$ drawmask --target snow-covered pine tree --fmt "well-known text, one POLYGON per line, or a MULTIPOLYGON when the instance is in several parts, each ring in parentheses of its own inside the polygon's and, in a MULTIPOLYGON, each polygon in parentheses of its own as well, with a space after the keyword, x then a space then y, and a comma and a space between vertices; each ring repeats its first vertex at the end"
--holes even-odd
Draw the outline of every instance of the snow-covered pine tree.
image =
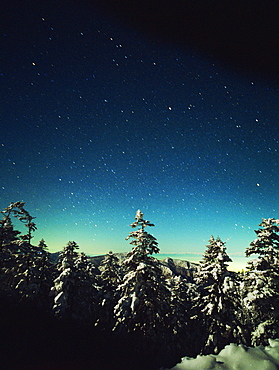
POLYGON ((49 251, 48 252, 48 247, 44 239, 41 239, 37 247, 35 247, 35 257, 36 255, 34 266, 38 272, 36 275, 37 281, 38 286, 39 284, 37 304, 42 308, 47 311, 51 310, 51 299, 50 294, 51 288, 53 284, 54 274, 55 267, 53 262, 51 260, 51 255, 49 251))
POLYGON ((232 261, 226 252, 225 243, 219 238, 216 239, 212 236, 209 241, 209 244, 199 267, 196 278, 196 282, 198 285, 198 296, 194 299, 193 316, 201 326, 201 332, 203 336, 203 343, 201 353, 206 354, 219 352, 227 344, 231 342, 240 342, 243 338, 243 328, 239 316, 240 302, 236 293, 237 287, 236 275, 227 271, 228 263, 232 261))
POLYGON ((119 283, 121 280, 121 270, 119 262, 119 258, 111 251, 109 251, 109 252, 102 261, 100 265, 101 277, 103 283, 107 284, 110 286, 117 287, 119 283))
POLYGON ((185 356, 186 350, 188 356, 195 356, 194 348, 192 348, 193 341, 192 338, 193 328, 191 327, 190 312, 191 314, 192 303, 197 294, 196 289, 196 285, 188 282, 186 279, 179 276, 175 276, 168 279, 168 284, 171 294, 171 306, 170 325, 172 329, 173 333, 172 337, 170 340, 170 344, 172 347, 172 352, 177 353, 180 357, 185 356))
POLYGON ((3 218, 0 222, 0 280, 1 282, 0 287, 0 291, 6 294, 11 294, 13 290, 12 285, 12 276, 11 272, 15 265, 15 256, 14 252, 18 251, 18 246, 15 242, 19 240, 18 236, 20 233, 20 231, 15 230, 11 219, 13 207, 11 205, 2 211, 3 218))
POLYGON ((75 295, 73 303, 73 317, 79 320, 87 321, 85 322, 90 323, 95 323, 98 317, 99 313, 99 307, 98 294, 99 288, 96 277, 93 272, 94 268, 88 259, 86 255, 82 252, 74 262, 75 276, 75 292, 72 293, 75 295))
POLYGON ((18 240, 18 237, 17 237, 20 233, 20 231, 14 230, 14 228, 11 219, 12 213, 16 203, 11 203, 9 207, 5 208, 1 213, 4 215, 2 220, 0 220, 0 245, 1 249, 8 246, 12 241, 18 240))
POLYGON ((246 319, 251 331, 251 341, 252 345, 267 344, 268 338, 277 338, 279 334, 279 242, 279 220, 272 218, 264 219, 263 217, 259 230, 255 230, 257 237, 246 250, 246 256, 248 257, 254 254, 259 254, 258 258, 247 263, 247 270, 244 277, 244 285, 242 293, 244 309, 246 313, 246 319))
POLYGON ((18 215, 23 209, 24 203, 19 201, 11 204, 1 212, 4 215, 2 220, 0 222, 0 265, 1 287, 5 291, 9 290, 12 286, 13 274, 10 274, 15 264, 15 257, 20 250, 19 245, 23 245, 25 243, 19 243, 20 239, 19 237, 20 231, 14 229, 12 221, 12 216, 18 217, 18 215))
POLYGON ((27 241, 28 244, 31 245, 31 239, 33 238, 32 234, 37 228, 34 222, 32 221, 36 218, 32 216, 31 216, 28 211, 24 208, 25 203, 23 202, 17 202, 16 205, 13 210, 14 214, 14 217, 18 218, 28 229, 28 230, 27 234, 23 235, 20 236, 22 240, 27 241))
POLYGON ((246 256, 248 257, 254 254, 260 255, 266 261, 270 264, 274 265, 278 264, 279 242, 279 219, 270 218, 266 219, 264 217, 259 225, 261 228, 258 230, 254 230, 258 237, 250 243, 250 247, 246 248, 246 256))
MULTIPOLYGON (((12 221, 12 216, 18 218, 21 222, 26 222, 27 220, 25 216, 28 215, 30 219, 28 223, 29 227, 28 236, 29 236, 29 245, 32 237, 31 235, 32 231, 35 231, 36 227, 32 221, 35 217, 30 216, 28 212, 24 208, 25 203, 18 201, 11 204, 1 212, 4 215, 2 220, 0 220, 0 257, 1 263, 0 268, 3 274, 7 273, 3 271, 7 269, 11 271, 11 269, 15 263, 14 259, 15 255, 26 249, 26 243, 20 241, 28 239, 25 235, 21 235, 20 231, 15 230, 12 221)), ((5 280, 5 276, 1 277, 5 280)))
POLYGON ((111 251, 105 256, 99 268, 101 272, 100 278, 100 282, 101 308, 98 323, 99 326, 107 330, 111 330, 114 325, 114 307, 118 300, 118 293, 117 288, 120 283, 122 279, 121 268, 119 264, 119 260, 117 256, 111 251))
POLYGON ((133 246, 132 251, 128 253, 126 258, 122 264, 124 271, 124 276, 121 284, 118 289, 120 297, 114 309, 115 317, 116 321, 114 329, 130 333, 137 333, 138 336, 158 344, 166 340, 170 330, 169 317, 171 311, 170 304, 170 292, 168 288, 159 263, 157 259, 148 255, 159 252, 158 244, 155 237, 145 231, 145 226, 155 226, 148 221, 143 219, 143 214, 139 209, 135 217, 136 221, 130 225, 134 228, 140 226, 138 230, 131 232, 127 239, 134 238, 131 243, 133 246))
POLYGON ((72 316, 72 308, 73 292, 75 288, 75 270, 74 265, 75 261, 78 257, 77 249, 80 247, 73 241, 69 241, 67 245, 63 249, 60 253, 57 265, 58 277, 54 280, 54 284, 51 289, 54 294, 54 300, 53 311, 56 316, 62 318, 68 318, 72 316))
POLYGON ((30 302, 34 305, 42 307, 46 304, 49 291, 51 284, 51 264, 49 260, 49 254, 42 245, 36 246, 31 245, 32 232, 35 231, 36 227, 32 220, 34 219, 24 208, 25 202, 15 202, 2 211, 4 218, 1 223, 1 258, 2 262, 1 275, 1 289, 18 301, 30 302), (21 232, 14 230, 11 219, 11 216, 16 217, 28 227, 28 234, 18 236, 21 232))
POLYGON ((69 241, 60 254, 57 269, 59 274, 54 281, 54 285, 51 289, 54 294, 53 312, 57 317, 66 319, 87 320, 87 322, 94 322, 95 318, 94 314, 96 309, 96 298, 97 290, 91 266, 88 262, 87 258, 83 253, 79 255, 76 250, 80 247, 73 241, 69 241))
POLYGON ((13 230, 11 220, 11 215, 23 222, 28 229, 28 234, 19 236, 21 239, 28 242, 28 244, 31 244, 32 234, 37 228, 33 221, 36 217, 31 216, 28 211, 24 208, 25 202, 18 201, 18 202, 11 203, 8 207, 1 211, 4 215, 4 219, 0 223, 0 245, 9 241, 18 240, 17 235, 21 233, 13 230))
POLYGON ((38 246, 29 245, 29 241, 19 241, 20 250, 15 257, 15 265, 12 272, 13 274, 13 283, 15 291, 19 294, 20 300, 27 302, 32 302, 32 304, 42 309, 46 310, 50 310, 51 301, 49 297, 49 293, 53 282, 53 273, 54 267, 50 260, 50 253, 46 250, 47 248, 46 244, 41 241, 38 246))

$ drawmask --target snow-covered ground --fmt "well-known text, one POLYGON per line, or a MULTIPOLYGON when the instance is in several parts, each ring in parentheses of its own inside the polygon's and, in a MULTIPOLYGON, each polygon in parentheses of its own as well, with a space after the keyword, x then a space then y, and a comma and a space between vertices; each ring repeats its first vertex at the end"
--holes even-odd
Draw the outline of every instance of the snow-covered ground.
POLYGON ((182 362, 176 365, 172 370, 222 370, 244 370, 248 369, 259 370, 274 370, 279 369, 279 339, 269 339, 269 346, 265 347, 261 346, 254 348, 233 344, 228 345, 217 355, 198 356, 195 359, 186 357, 182 359, 182 362))

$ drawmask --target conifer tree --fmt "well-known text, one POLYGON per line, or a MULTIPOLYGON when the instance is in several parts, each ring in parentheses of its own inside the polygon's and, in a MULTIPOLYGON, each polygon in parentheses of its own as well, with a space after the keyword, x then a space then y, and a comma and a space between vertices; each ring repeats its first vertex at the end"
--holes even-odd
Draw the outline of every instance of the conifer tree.
POLYGON ((180 276, 176 276, 169 279, 168 283, 171 294, 171 305, 170 326, 173 332, 172 337, 170 341, 170 345, 172 346, 172 352, 176 352, 181 356, 185 355, 185 350, 187 350, 187 355, 196 355, 192 347, 193 341, 192 337, 193 329, 191 325, 190 315, 192 306, 192 302, 197 295, 196 290, 195 284, 188 283, 186 279, 185 279, 180 276))
POLYGON ((20 236, 21 239, 28 242, 29 246, 31 244, 32 234, 37 228, 33 221, 35 218, 30 215, 28 211, 24 208, 25 202, 18 201, 11 204, 1 212, 4 214, 4 219, 0 223, 0 244, 6 243, 13 240, 18 240, 17 235, 21 233, 15 230, 14 232, 11 221, 11 215, 23 222, 28 229, 28 233, 20 236))
POLYGON ((0 245, 1 249, 6 247, 13 241, 18 240, 18 239, 17 235, 20 234, 20 231, 14 230, 13 225, 11 219, 11 210, 9 210, 5 209, 5 210, 1 212, 5 214, 2 220, 0 220, 0 245))
POLYGON ((131 243, 133 246, 132 251, 128 253, 126 258, 123 262, 124 276, 121 284, 118 289, 120 296, 119 300, 115 307, 114 311, 116 320, 114 330, 124 329, 127 333, 136 333, 140 336, 156 343, 166 340, 170 331, 169 325, 170 305, 170 293, 160 267, 159 261, 148 254, 159 253, 158 244, 155 237, 145 231, 145 226, 155 226, 148 221, 143 219, 143 214, 139 209, 135 217, 136 221, 130 225, 134 228, 140 226, 138 230, 131 232, 127 239, 134 238, 131 243))
POLYGON ((36 300, 36 304, 40 301, 38 298, 42 293, 47 279, 46 278, 49 265, 48 256, 47 252, 42 249, 41 246, 35 247, 31 245, 32 232, 37 229, 33 221, 34 217, 29 214, 24 207, 25 203, 20 201, 12 203, 2 211, 4 217, 0 224, 1 262, 2 266, 1 271, 1 288, 7 293, 12 296, 16 296, 17 300, 32 301, 36 300), (28 227, 28 234, 18 236, 21 232, 14 230, 11 218, 13 216, 18 219, 28 227))
POLYGON ((24 209, 24 202, 17 202, 16 208, 17 206, 18 210, 14 209, 14 217, 18 218, 20 221, 24 223, 24 224, 28 229, 28 230, 27 234, 23 235, 20 236, 22 240, 27 241, 30 246, 31 244, 31 239, 33 238, 32 234, 37 228, 34 222, 32 221, 36 218, 30 215, 29 212, 24 209))
POLYGON ((240 308, 240 303, 237 298, 236 289, 237 282, 234 275, 227 270, 228 264, 231 260, 226 252, 225 243, 219 238, 215 239, 212 235, 197 273, 196 282, 199 286, 198 291, 198 296, 194 299, 193 317, 199 321, 202 325, 203 341, 202 352, 203 354, 219 352, 227 343, 241 341, 243 337, 243 329, 238 312, 240 308))
POLYGON ((100 267, 101 273, 101 278, 103 282, 111 286, 112 286, 116 287, 119 283, 121 280, 121 271, 119 263, 119 259, 111 250, 105 257, 101 263, 100 267))
POLYGON ((54 285, 51 289, 54 294, 54 300, 53 311, 56 316, 69 318, 72 314, 72 308, 73 292, 75 288, 75 276, 74 261, 78 258, 78 254, 76 251, 80 247, 73 241, 69 241, 67 245, 63 249, 63 250, 59 255, 59 259, 57 265, 58 277, 54 281, 54 285))
POLYGON ((101 308, 99 318, 99 325, 106 329, 112 329, 114 323, 113 316, 114 318, 113 311, 114 307, 118 300, 118 293, 117 288, 120 283, 122 278, 121 273, 121 268, 119 264, 119 259, 111 250, 105 257, 101 263, 100 269, 101 273, 100 277, 101 295, 101 308))
POLYGON ((35 263, 36 270, 38 271, 37 276, 37 280, 39 285, 38 294, 39 294, 38 301, 39 305, 46 310, 51 310, 51 303, 50 294, 51 288, 53 284, 54 274, 54 264, 51 262, 50 253, 44 239, 41 239, 37 247, 35 247, 36 256, 35 263))
POLYGON ((254 254, 257 254, 268 263, 271 265, 278 265, 279 247, 279 221, 273 218, 265 219, 263 218, 261 223, 259 225, 261 228, 258 230, 254 230, 258 237, 253 241, 251 242, 250 246, 246 250, 246 258, 254 254))
POLYGON ((13 281, 13 271, 16 265, 15 259, 17 254, 19 250, 19 237, 20 231, 14 229, 12 221, 12 217, 14 214, 14 212, 18 205, 22 206, 22 202, 16 202, 11 204, 1 212, 4 215, 2 220, 0 222, 0 269, 1 287, 1 291, 11 294, 13 293, 14 286, 13 281))
POLYGON ((248 257, 254 254, 259 254, 258 258, 247 263, 247 270, 244 277, 243 301, 243 305, 246 312, 247 324, 249 324, 251 332, 251 341, 252 345, 267 344, 268 338, 277 338, 279 334, 279 277, 279 221, 273 218, 265 219, 263 217, 259 230, 255 230, 257 237, 246 250, 246 256, 248 257))
POLYGON ((99 309, 98 294, 99 288, 97 280, 93 272, 94 269, 92 265, 89 261, 86 255, 82 252, 74 262, 75 278, 74 305, 73 309, 74 313, 73 317, 79 320, 87 321, 85 322, 90 323, 95 323, 98 317, 99 313, 99 309))
POLYGON ((57 269, 59 274, 54 281, 54 285, 51 289, 54 294, 54 299, 53 312, 58 317, 66 319, 72 319, 94 321, 93 308, 95 304, 95 294, 97 290, 95 284, 95 280, 92 274, 92 267, 88 262, 87 258, 83 253, 79 255, 76 250, 80 247, 73 241, 69 241, 60 254, 57 269))
POLYGON ((29 241, 23 241, 21 244, 21 251, 16 255, 15 262, 15 266, 13 270, 14 280, 14 289, 19 295, 21 300, 27 302, 31 302, 36 306, 46 310, 50 309, 50 300, 49 295, 53 280, 53 265, 50 260, 50 253, 46 250, 47 248, 46 244, 41 241, 38 246, 33 246, 29 244, 29 241))
POLYGON ((13 288, 12 287, 13 274, 12 272, 15 267, 15 262, 16 254, 15 254, 18 250, 18 244, 16 243, 18 239, 17 235, 21 233, 14 229, 11 219, 10 214, 11 211, 7 209, 1 212, 4 213, 4 217, 0 222, 0 280, 1 278, 0 291, 8 293, 12 293, 13 288))
POLYGON ((39 242, 38 247, 42 250, 48 251, 46 250, 48 250, 48 246, 46 244, 45 240, 42 238, 39 242))

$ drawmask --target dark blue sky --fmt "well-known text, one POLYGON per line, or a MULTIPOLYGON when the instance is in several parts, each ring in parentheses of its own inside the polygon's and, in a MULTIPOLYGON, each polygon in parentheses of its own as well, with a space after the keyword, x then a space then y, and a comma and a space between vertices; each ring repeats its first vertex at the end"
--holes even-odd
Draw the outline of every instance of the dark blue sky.
POLYGON ((1 124, 4 130, 1 136, 1 208, 5 207, 12 201, 25 201, 27 210, 36 218, 38 230, 35 234, 34 243, 44 237, 52 252, 61 249, 68 240, 75 240, 86 253, 97 254, 112 251, 127 251, 131 248, 125 238, 130 231, 129 225, 133 220, 136 211, 139 207, 156 226, 152 231, 157 238, 162 253, 203 253, 210 235, 219 236, 227 243, 228 253, 235 261, 255 237, 254 230, 264 217, 278 217, 278 161, 279 157, 278 86, 268 78, 258 77, 256 73, 240 72, 220 61, 216 55, 162 40, 162 37, 152 37, 102 9, 82 2, 68 6, 62 2, 55 6, 24 7, 7 5, 2 15, 0 88, 2 97, 0 104, 1 124))

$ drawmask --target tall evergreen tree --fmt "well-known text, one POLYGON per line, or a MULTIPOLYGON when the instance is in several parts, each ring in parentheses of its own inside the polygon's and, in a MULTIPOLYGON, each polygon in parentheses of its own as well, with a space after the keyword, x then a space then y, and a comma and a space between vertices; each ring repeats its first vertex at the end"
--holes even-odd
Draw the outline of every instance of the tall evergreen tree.
POLYGON ((13 274, 12 272, 15 267, 16 262, 15 261, 16 256, 19 250, 19 242, 20 238, 19 237, 20 231, 14 229, 14 226, 12 222, 12 216, 14 216, 17 211, 18 207, 22 208, 24 204, 23 202, 16 202, 12 203, 6 208, 0 212, 4 215, 2 220, 0 220, 0 268, 1 286, 1 290, 6 292, 10 291, 10 294, 13 290, 13 274))
POLYGON ((246 256, 248 257, 254 254, 259 254, 258 258, 247 263, 247 270, 244 277, 243 302, 244 309, 246 310, 247 323, 250 325, 252 345, 267 344, 268 338, 277 338, 279 334, 279 326, 278 322, 279 318, 279 221, 273 218, 265 219, 263 218, 259 229, 255 231, 257 237, 246 250, 246 256))
POLYGON ((179 354, 180 357, 185 356, 186 353, 189 356, 196 356, 195 348, 193 348, 193 340, 192 335, 194 327, 192 327, 190 318, 192 303, 197 294, 195 284, 188 283, 186 279, 180 276, 176 276, 168 279, 169 288, 171 293, 171 305, 170 326, 172 329, 172 337, 169 343, 172 348, 172 352, 179 354))
POLYGON ((101 264, 100 269, 101 273, 100 278, 100 284, 101 288, 100 290, 101 296, 101 300, 100 304, 101 308, 99 316, 99 325, 103 328, 107 329, 111 329, 114 325, 114 313, 114 307, 118 300, 118 293, 117 288, 120 283, 122 279, 121 268, 119 264, 119 259, 111 250, 105 257, 101 264))
POLYGON ((89 261, 86 255, 82 252, 74 262, 75 276, 75 291, 72 293, 75 294, 74 299, 74 305, 73 309, 75 318, 81 320, 85 321, 88 323, 95 323, 98 317, 99 313, 99 300, 98 302, 99 288, 98 283, 95 275, 93 271, 95 269, 89 261))
POLYGON ((51 302, 49 296, 49 295, 53 280, 53 273, 54 267, 50 260, 50 253, 46 250, 47 248, 45 243, 40 242, 38 246, 32 246, 26 240, 20 244, 21 250, 16 256, 15 261, 15 266, 13 270, 14 286, 15 291, 19 294, 21 300, 28 302, 32 302, 32 304, 45 310, 49 310, 51 302))
POLYGON ((48 290, 51 284, 51 279, 49 255, 41 244, 37 247, 31 245, 32 233, 37 229, 33 221, 34 217, 29 214, 24 207, 25 203, 18 201, 11 204, 2 211, 4 217, 0 224, 1 264, 1 289, 18 300, 30 301, 41 306, 43 297, 48 296, 48 290), (28 229, 28 234, 17 236, 21 233, 14 229, 12 222, 12 216, 23 222, 28 229))
POLYGON ((20 233, 20 231, 14 230, 14 228, 11 220, 10 211, 7 212, 3 211, 1 212, 5 214, 2 220, 0 220, 0 245, 1 249, 8 246, 12 241, 18 240, 18 237, 17 237, 20 233))
POLYGON ((68 318, 72 316, 72 301, 74 298, 72 293, 75 289, 75 270, 74 265, 75 261, 78 257, 77 249, 80 247, 73 241, 69 241, 67 245, 64 247, 62 252, 60 252, 58 261, 57 265, 58 277, 54 280, 54 284, 51 289, 54 294, 54 300, 53 311, 56 316, 60 317, 64 317, 68 318))
POLYGON ((95 298, 97 289, 95 285, 95 280, 92 274, 92 267, 88 262, 87 258, 83 253, 79 255, 77 251, 80 247, 73 241, 69 241, 60 254, 57 269, 59 274, 55 280, 52 289, 54 297, 53 313, 58 317, 66 319, 70 319, 85 320, 93 322, 95 320, 94 313, 96 303, 95 298))
POLYGON ((19 247, 17 243, 20 232, 14 229, 11 219, 10 215, 10 211, 6 212, 5 210, 1 212, 4 213, 4 217, 0 222, 0 277, 1 281, 0 288, 1 291, 11 294, 13 290, 12 282, 13 280, 13 271, 16 265, 15 258, 16 260, 16 252, 18 251, 19 247))
POLYGON ((127 239, 134 238, 131 243, 133 246, 132 251, 128 253, 126 258, 123 262, 124 276, 121 284, 118 289, 120 296, 119 300, 114 309, 116 320, 114 330, 122 329, 129 333, 137 333, 141 338, 145 338, 158 344, 166 339, 170 331, 169 323, 170 307, 170 292, 166 285, 166 282, 159 264, 158 260, 148 255, 159 252, 158 244, 155 237, 145 231, 145 226, 155 226, 148 221, 143 219, 143 214, 139 209, 135 217, 136 221, 130 225, 134 228, 140 226, 138 230, 131 232, 127 239))
POLYGON ((227 343, 241 341, 243 337, 243 329, 239 315, 240 302, 236 293, 237 283, 234 275, 227 270, 228 264, 231 260, 226 251, 225 243, 219 238, 215 239, 212 235, 197 273, 196 282, 199 286, 198 291, 198 295, 194 301, 194 306, 193 310, 194 316, 202 326, 203 339, 202 354, 218 353, 227 343))
POLYGON ((37 228, 33 221, 35 218, 30 215, 28 211, 24 208, 25 202, 17 202, 11 203, 8 207, 3 210, 4 218, 0 223, 0 246, 9 241, 18 240, 17 235, 21 233, 15 230, 14 232, 11 221, 11 215, 23 222, 28 229, 27 234, 19 236, 21 239, 28 242, 29 246, 31 244, 32 234, 37 228))
POLYGON ((119 283, 121 280, 121 271, 119 263, 119 259, 111 250, 105 257, 101 263, 100 267, 102 280, 108 284, 116 287, 119 283))
POLYGON ((26 211, 24 207, 23 207, 25 203, 23 202, 16 202, 20 204, 17 205, 18 210, 16 209, 14 209, 14 217, 18 218, 20 221, 24 223, 24 224, 28 229, 28 230, 27 234, 23 235, 20 236, 22 240, 27 241, 28 244, 31 245, 31 239, 33 238, 32 234, 37 228, 34 222, 32 221, 36 218, 30 215, 28 211, 26 211))
POLYGON ((246 258, 254 254, 257 254, 268 263, 271 265, 278 265, 279 249, 279 220, 272 218, 264 219, 264 217, 259 225, 261 228, 258 230, 254 230, 258 237, 250 243, 250 247, 246 248, 246 258))

